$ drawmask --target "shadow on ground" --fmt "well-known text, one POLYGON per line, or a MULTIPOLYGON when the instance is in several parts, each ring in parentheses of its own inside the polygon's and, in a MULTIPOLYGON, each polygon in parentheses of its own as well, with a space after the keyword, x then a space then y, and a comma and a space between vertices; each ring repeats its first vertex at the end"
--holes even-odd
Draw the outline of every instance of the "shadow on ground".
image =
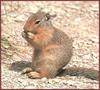
POLYGON ((31 66, 31 62, 23 61, 15 61, 17 62, 12 63, 11 67, 9 69, 17 72, 22 71, 24 68, 29 67, 31 66))
MULTIPOLYGON (((17 61, 13 63, 12 63, 9 69, 10 70, 14 71, 19 72, 26 68, 26 67, 30 67, 31 66, 31 62, 25 61, 17 61)), ((57 72, 61 73, 65 71, 65 70, 62 69, 57 72)), ((61 75, 63 74, 61 74, 56 75, 59 76, 65 76, 66 74, 61 75)))
MULTIPOLYGON (((89 78, 93 80, 100 80, 98 79, 99 75, 99 71, 91 69, 83 68, 78 68, 70 67, 72 68, 68 68, 59 70, 57 76, 61 76, 59 77, 68 75, 73 76, 83 76, 87 78, 89 78)), ((13 63, 12 64, 10 68, 10 70, 15 70, 13 71, 19 72, 26 68, 26 67, 30 67, 31 66, 31 62, 23 61, 17 61, 13 63)))

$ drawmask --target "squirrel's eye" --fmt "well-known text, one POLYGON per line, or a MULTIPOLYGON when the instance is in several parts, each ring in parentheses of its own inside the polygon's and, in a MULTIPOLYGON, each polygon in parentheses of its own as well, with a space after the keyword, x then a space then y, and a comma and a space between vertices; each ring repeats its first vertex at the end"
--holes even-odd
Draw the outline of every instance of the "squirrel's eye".
POLYGON ((38 20, 34 23, 37 24, 41 21, 38 20))

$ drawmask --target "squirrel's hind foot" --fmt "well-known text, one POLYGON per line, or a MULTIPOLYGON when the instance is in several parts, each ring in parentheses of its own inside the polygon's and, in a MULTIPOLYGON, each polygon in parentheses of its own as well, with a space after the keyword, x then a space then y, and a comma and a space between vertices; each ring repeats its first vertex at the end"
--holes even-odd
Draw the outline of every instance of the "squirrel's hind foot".
POLYGON ((33 71, 32 68, 28 67, 24 69, 23 69, 21 73, 21 74, 25 74, 33 71))
POLYGON ((33 72, 29 72, 27 75, 28 77, 32 79, 36 79, 41 78, 39 73, 34 71, 33 72))

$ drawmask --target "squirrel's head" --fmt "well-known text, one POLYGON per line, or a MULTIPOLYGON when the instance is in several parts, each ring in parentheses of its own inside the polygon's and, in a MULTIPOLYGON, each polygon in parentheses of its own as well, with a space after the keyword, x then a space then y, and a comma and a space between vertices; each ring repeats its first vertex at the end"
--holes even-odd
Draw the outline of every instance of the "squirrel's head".
POLYGON ((43 12, 43 11, 40 10, 30 16, 26 22, 24 26, 24 32, 32 32, 33 33, 36 29, 37 28, 42 27, 40 26, 46 25, 46 23, 50 22, 51 19, 57 15, 51 15, 48 13, 43 12))

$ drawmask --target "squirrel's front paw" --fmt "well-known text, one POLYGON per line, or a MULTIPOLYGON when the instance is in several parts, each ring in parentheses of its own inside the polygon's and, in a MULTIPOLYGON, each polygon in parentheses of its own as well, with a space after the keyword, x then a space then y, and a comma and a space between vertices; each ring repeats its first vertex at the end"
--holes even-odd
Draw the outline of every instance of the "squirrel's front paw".
POLYGON ((30 32, 24 32, 24 31, 21 33, 23 38, 27 38, 32 39, 34 38, 34 34, 30 32))
POLYGON ((40 78, 40 74, 37 72, 31 72, 27 74, 28 77, 33 79, 40 78))
POLYGON ((33 39, 34 38, 34 34, 30 32, 27 33, 28 37, 28 38, 33 39))

